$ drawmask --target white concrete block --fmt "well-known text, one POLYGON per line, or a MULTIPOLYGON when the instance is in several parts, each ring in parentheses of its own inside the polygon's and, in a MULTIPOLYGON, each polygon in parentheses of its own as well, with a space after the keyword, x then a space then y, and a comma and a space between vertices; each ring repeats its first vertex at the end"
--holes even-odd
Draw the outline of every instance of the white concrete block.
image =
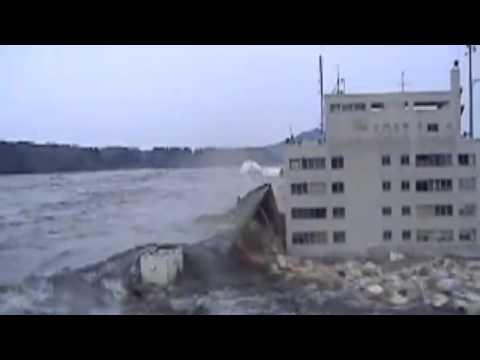
POLYGON ((154 251, 142 255, 140 259, 140 268, 142 280, 144 283, 148 283, 163 286, 167 285, 176 279, 177 275, 183 270, 183 253, 181 247, 166 247, 164 248, 160 247, 154 251))

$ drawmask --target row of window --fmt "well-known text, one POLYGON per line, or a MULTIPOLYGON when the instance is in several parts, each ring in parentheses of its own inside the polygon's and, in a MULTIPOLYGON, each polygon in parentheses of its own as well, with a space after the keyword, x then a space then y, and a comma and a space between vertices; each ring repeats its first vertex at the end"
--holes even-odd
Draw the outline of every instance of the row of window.
MULTIPOLYGON (((292 219, 327 219, 327 207, 320 207, 318 208, 291 208, 291 215, 292 219)), ((346 215, 345 207, 332 207, 332 218, 337 219, 344 219, 346 215)))
MULTIPOLYGON (((454 209, 453 205, 447 204, 422 204, 416 206, 416 211, 417 217, 421 218, 432 217, 451 217, 454 213, 454 209)), ((458 215, 462 217, 476 216, 477 210, 477 205, 474 203, 468 203, 466 204, 462 204, 458 209, 458 215)), ((401 206, 401 216, 411 216, 411 206, 401 206)), ((381 211, 383 216, 392 216, 392 206, 384 206, 381 211)))
MULTIPOLYGON (((438 178, 436 179, 421 179, 415 181, 415 192, 449 192, 453 191, 453 180, 446 178, 438 178)), ((476 191, 476 177, 469 177, 467 178, 458 178, 458 187, 459 191, 476 191)), ((410 180, 402 180, 400 188, 402 192, 410 191, 410 180)), ((391 191, 391 181, 382 181, 382 189, 385 193, 391 191)))
MULTIPOLYGON (((389 134, 393 124, 393 129, 397 134, 400 130, 400 125, 397 123, 389 124, 391 123, 385 123, 382 125, 378 124, 374 124, 373 128, 374 132, 378 133, 380 129, 380 125, 382 127, 382 131, 389 134)), ((439 132, 440 128, 438 123, 426 123, 426 131, 430 133, 435 133, 439 132)), ((409 123, 404 122, 402 125, 404 133, 409 129, 409 123)), ((419 132, 423 130, 423 123, 418 121, 418 130, 419 132)), ((451 123, 447 123, 445 126, 447 130, 451 131, 453 129, 451 123)), ((364 124, 365 126, 359 130, 368 130, 368 125, 364 124)))
MULTIPOLYGON (((453 160, 452 154, 417 154, 415 160, 416 158, 416 167, 444 167, 453 165, 453 160)), ((458 166, 475 166, 476 161, 475 154, 467 153, 459 153, 458 156, 458 166)), ((402 166, 406 166, 410 164, 410 157, 407 153, 400 156, 400 163, 402 166)), ((390 155, 382 155, 381 162, 382 166, 391 166, 391 159, 390 155)))
MULTIPOLYGON (((452 217, 454 213, 454 206, 450 204, 421 204, 416 206, 416 213, 418 218, 439 217, 452 217)), ((318 208, 292 208, 291 213, 292 219, 327 219, 327 207, 320 207, 318 208)), ((466 203, 458 207, 458 216, 465 217, 476 216, 477 212, 477 205, 474 203, 466 203)), ((344 219, 346 216, 346 211, 345 207, 332 207, 332 219, 344 219)), ((381 212, 383 216, 392 216, 392 206, 383 206, 381 212)), ((411 206, 401 206, 401 216, 411 216, 411 206)))
MULTIPOLYGON (((453 180, 446 178, 440 178, 436 179, 421 179, 415 181, 415 191, 420 193, 425 192, 449 192, 453 191, 453 180)), ((327 182, 303 182, 301 183, 291 183, 291 195, 305 195, 309 194, 314 195, 325 195, 327 192, 327 182)), ((469 177, 467 178, 458 178, 458 190, 464 192, 471 192, 476 190, 476 177, 469 177)), ((343 182, 338 181, 331 184, 331 192, 334 194, 343 194, 345 191, 345 187, 343 182)), ((402 180, 400 186, 401 192, 406 192, 410 191, 410 180, 402 180)), ((390 192, 392 188, 391 181, 382 181, 382 190, 385 192, 390 192)))
MULTIPOLYGON (((454 231, 445 229, 420 229, 416 231, 416 241, 420 243, 437 242, 454 242, 454 231)), ((470 241, 477 241, 476 230, 474 227, 469 229, 463 229, 459 230, 458 235, 458 240, 467 242, 470 241)), ((412 230, 402 230, 401 235, 402 241, 410 241, 412 238, 412 230)), ((393 232, 390 230, 383 230, 383 241, 388 242, 393 240, 393 232)))
MULTIPOLYGON (((416 241, 419 243, 440 242, 438 243, 454 242, 454 231, 450 229, 418 229, 416 232, 416 241)), ((295 245, 325 245, 329 244, 328 231, 318 231, 316 232, 294 232, 292 235, 292 243, 295 245)), ((473 242, 477 240, 477 233, 475 228, 469 228, 467 229, 460 229, 458 233, 458 240, 464 242, 473 242)), ((332 243, 337 244, 346 244, 346 231, 332 231, 332 243)), ((407 229, 401 231, 401 240, 407 242, 412 241, 412 230, 407 229)), ((384 242, 389 242, 393 241, 393 234, 392 230, 383 230, 382 238, 384 242)))
MULTIPOLYGON (((311 170, 326 169, 326 159, 323 157, 316 157, 314 158, 304 158, 290 159, 290 170, 311 170)), ((335 156, 331 158, 331 169, 335 170, 336 169, 343 169, 344 165, 344 161, 342 156, 335 156)))
MULTIPOLYGON (((417 167, 445 167, 453 165, 453 159, 452 154, 417 154, 415 158, 417 167)), ((313 158, 300 158, 290 159, 289 166, 291 170, 321 170, 326 169, 326 157, 315 157, 313 158)), ((460 153, 458 156, 458 166, 475 166, 476 162, 475 154, 467 153, 460 153)), ((344 160, 343 156, 335 156, 331 158, 331 170, 344 169, 344 160)), ((407 153, 400 156, 400 163, 402 166, 406 166, 410 165, 410 157, 407 153)), ((391 155, 382 155, 381 160, 382 166, 391 166, 391 155)))
MULTIPOLYGON (((328 231, 320 231, 318 232, 294 232, 292 235, 292 243, 295 245, 324 245, 328 244, 328 231)), ((334 231, 332 234, 332 242, 336 244, 342 244, 346 243, 346 231, 334 231)))
MULTIPOLYGON (((418 101, 413 103, 412 109, 415 111, 434 111, 442 109, 446 107, 450 103, 447 101, 418 101)), ((330 113, 340 112, 365 111, 367 107, 366 103, 349 103, 345 104, 330 104, 330 113)), ((382 102, 374 102, 370 104, 370 111, 381 111, 385 109, 385 104, 382 102)), ((410 110, 410 104, 407 100, 404 103, 404 110, 410 110)))
MULTIPOLYGON (((291 195, 304 195, 308 194, 317 195, 325 195, 327 191, 327 182, 305 182, 301 183, 295 183, 291 184, 291 195)), ((331 192, 334 194, 343 194, 345 190, 344 183, 342 182, 331 182, 331 192)))

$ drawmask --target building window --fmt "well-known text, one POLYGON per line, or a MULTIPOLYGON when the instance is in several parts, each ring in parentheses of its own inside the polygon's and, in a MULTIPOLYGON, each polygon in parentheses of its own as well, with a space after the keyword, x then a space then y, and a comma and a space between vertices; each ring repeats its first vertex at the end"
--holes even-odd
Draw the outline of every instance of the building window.
POLYGON ((429 241, 430 239, 430 231, 426 230, 417 230, 417 242, 424 243, 429 241))
POLYGON ((409 124, 407 123, 403 123, 403 128, 406 132, 408 130, 409 126, 409 124))
POLYGON ((336 219, 344 219, 345 217, 345 208, 343 207, 333 207, 333 218, 336 219))
POLYGON ((383 155, 382 158, 382 166, 389 166, 390 164, 390 156, 388 155, 383 155))
POLYGON ((387 192, 391 190, 391 182, 389 181, 383 181, 382 184, 382 188, 384 192, 387 192))
POLYGON ((331 162, 331 168, 334 169, 343 169, 344 164, 342 156, 335 156, 337 157, 332 157, 331 162))
POLYGON ((325 219, 327 216, 327 210, 324 206, 323 208, 292 208, 291 213, 292 219, 325 219))
POLYGON ((435 216, 453 216, 453 206, 451 205, 435 205, 435 216))
POLYGON ((365 111, 366 109, 366 104, 364 103, 355 103, 354 106, 354 110, 357 111, 365 111))
POLYGON ((417 154, 416 157, 416 167, 441 167, 452 166, 452 154, 417 154))
POLYGON ((314 195, 322 195, 326 194, 327 190, 327 184, 324 182, 310 182, 308 185, 308 193, 314 195))
POLYGON ((302 169, 305 170, 325 169, 326 161, 325 163, 325 158, 302 158, 302 169))
POLYGON ((384 107, 384 103, 378 102, 374 102, 376 103, 372 103, 370 107, 372 112, 373 111, 376 112, 384 110, 385 106, 384 107))
POLYGON ((475 203, 467 203, 469 204, 464 204, 459 207, 459 216, 465 217, 476 216, 476 211, 477 207, 475 203))
POLYGON ((427 132, 438 132, 439 130, 438 124, 436 123, 430 123, 428 124, 427 125, 427 132))
POLYGON ((301 159, 291 159, 290 162, 290 169, 293 170, 300 170, 302 165, 301 159))
POLYGON ((409 191, 410 189, 410 182, 408 180, 404 180, 402 181, 401 182, 401 191, 409 191))
POLYGON ((418 229, 417 232, 417 242, 425 243, 430 241, 445 242, 450 242, 454 241, 454 231, 450 229, 418 229))
POLYGON ((353 111, 353 104, 342 104, 342 111, 348 112, 353 111))
POLYGON ((462 241, 476 241, 476 229, 472 228, 470 229, 463 229, 459 230, 459 240, 462 241))
POLYGON ((391 207, 387 206, 386 207, 382 207, 382 215, 385 216, 390 216, 392 215, 392 211, 391 207))
POLYGON ((460 178, 459 181, 459 190, 462 191, 475 191, 476 189, 476 179, 475 177, 471 177, 469 178, 460 178))
POLYGON ((402 233, 402 240, 405 241, 410 241, 411 239, 411 231, 409 230, 403 230, 402 233))
POLYGON ((458 154, 458 162, 459 166, 475 166, 475 154, 458 154))
POLYGON ((343 182, 333 182, 332 185, 332 193, 337 193, 335 194, 344 193, 344 186, 343 182))
POLYGON ((344 231, 334 231, 333 234, 333 243, 340 244, 342 244, 346 242, 346 232, 344 231))
POLYGON ((416 111, 434 111, 439 110, 447 106, 448 106, 449 102, 447 101, 418 101, 413 103, 413 109, 416 111))
POLYGON ((391 241, 392 239, 392 231, 390 230, 384 230, 383 233, 383 241, 391 241))
POLYGON ((294 195, 301 195, 308 194, 308 192, 307 183, 294 183, 296 184, 291 184, 291 194, 294 195))
POLYGON ((404 166, 408 166, 409 164, 409 160, 410 158, 408 154, 403 154, 405 155, 401 155, 401 165, 404 166))
POLYGON ((339 104, 331 104, 330 107, 330 112, 332 113, 337 112, 341 110, 341 105, 339 104))
POLYGON ((453 181, 450 179, 442 178, 440 179, 424 179, 416 181, 416 192, 449 192, 453 190, 453 181))
POLYGON ((402 206, 401 211, 402 216, 410 216, 411 214, 411 207, 409 206, 402 206))
POLYGON ((417 205, 416 210, 417 217, 421 218, 440 217, 449 217, 453 216, 453 205, 447 204, 446 205, 440 204, 420 204, 422 205, 417 205))
POLYGON ((328 241, 327 232, 323 231, 321 232, 294 232, 292 235, 292 243, 296 245, 322 245, 327 244, 328 241))

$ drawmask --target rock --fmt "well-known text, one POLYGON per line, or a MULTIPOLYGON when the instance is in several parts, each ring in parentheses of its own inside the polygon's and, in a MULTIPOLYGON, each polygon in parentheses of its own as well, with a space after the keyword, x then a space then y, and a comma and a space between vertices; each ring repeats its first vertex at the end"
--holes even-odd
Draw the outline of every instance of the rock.
POLYGON ((472 292, 466 292, 464 296, 464 297, 467 301, 471 303, 475 303, 480 304, 480 295, 477 294, 472 292))
POLYGON ((312 260, 305 260, 303 264, 306 269, 313 269, 314 267, 312 260))
POLYGON ((345 278, 346 276, 346 272, 343 270, 337 270, 337 273, 340 277, 345 278))
POLYGON ((287 268, 287 261, 285 256, 280 254, 276 256, 276 259, 277 263, 281 270, 287 268))
POLYGON ((191 314, 192 313, 201 306, 203 306, 204 305, 200 303, 196 304, 196 299, 192 298, 186 298, 184 299, 173 299, 170 301, 170 305, 172 309, 176 312, 191 314))
POLYGON ((378 267, 373 263, 372 262, 368 262, 363 266, 362 273, 363 275, 367 276, 371 276, 378 275, 379 273, 378 267))
POLYGON ((389 259, 391 262, 400 261, 405 259, 405 256, 403 254, 394 252, 393 251, 389 253, 389 259))
POLYGON ((424 265, 418 269, 417 273, 419 276, 426 277, 430 275, 431 274, 431 270, 428 266, 424 265))
POLYGON ((478 303, 474 303, 476 304, 468 304, 466 310, 466 314, 469 315, 480 315, 480 304, 478 303))
POLYGON ((277 264, 274 263, 270 265, 270 272, 273 274, 277 275, 281 273, 279 268, 277 264))
POLYGON ((389 302, 393 305, 399 306, 400 305, 404 305, 408 303, 409 299, 405 296, 403 296, 397 292, 396 292, 389 298, 389 302))
POLYGON ((466 301, 457 299, 455 299, 454 298, 453 303, 455 310, 456 310, 463 314, 467 314, 468 304, 466 301))
POLYGON ((366 287, 367 292, 368 292, 373 295, 378 295, 382 294, 384 290, 381 286, 377 284, 373 284, 366 287))
POLYGON ((441 307, 448 303, 449 302, 449 298, 445 295, 440 293, 435 293, 432 298, 432 302, 431 300, 432 305, 436 308, 441 307))
POLYGON ((441 278, 436 281, 435 286, 438 290, 446 292, 452 292, 461 285, 459 281, 455 279, 449 278, 441 278))
POLYGON ((304 287, 304 290, 308 292, 314 292, 318 290, 318 285, 315 283, 310 283, 304 287))

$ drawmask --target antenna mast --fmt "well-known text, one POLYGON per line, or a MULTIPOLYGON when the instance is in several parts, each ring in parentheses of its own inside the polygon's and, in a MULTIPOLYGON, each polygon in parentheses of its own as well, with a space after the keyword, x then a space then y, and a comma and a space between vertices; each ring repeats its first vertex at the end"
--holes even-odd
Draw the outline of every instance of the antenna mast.
POLYGON ((322 136, 323 136, 324 128, 324 111, 323 113, 324 105, 323 85, 323 62, 322 55, 320 55, 319 57, 319 61, 320 81, 320 97, 321 111, 320 128, 322 136))
POLYGON ((339 65, 337 65, 337 82, 336 91, 337 95, 340 94, 340 74, 339 65))
POLYGON ((468 50, 469 62, 469 113, 470 137, 472 138, 474 137, 473 122, 473 81, 472 60, 472 52, 473 52, 477 51, 475 45, 466 45, 468 50))

